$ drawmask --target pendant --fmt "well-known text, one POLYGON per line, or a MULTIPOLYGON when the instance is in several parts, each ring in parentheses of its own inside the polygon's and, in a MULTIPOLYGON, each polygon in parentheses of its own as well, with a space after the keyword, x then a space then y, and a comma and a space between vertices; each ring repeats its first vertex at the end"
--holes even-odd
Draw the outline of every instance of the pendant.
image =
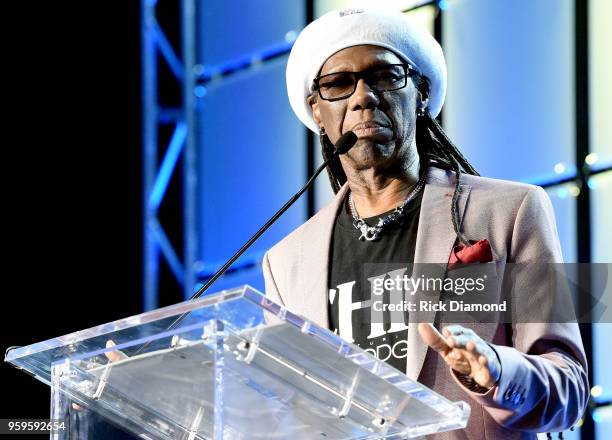
POLYGON ((375 228, 367 226, 367 224, 363 223, 360 228, 361 232, 361 237, 360 235, 359 240, 363 241, 365 240, 369 241, 373 241, 378 238, 378 234, 375 228))

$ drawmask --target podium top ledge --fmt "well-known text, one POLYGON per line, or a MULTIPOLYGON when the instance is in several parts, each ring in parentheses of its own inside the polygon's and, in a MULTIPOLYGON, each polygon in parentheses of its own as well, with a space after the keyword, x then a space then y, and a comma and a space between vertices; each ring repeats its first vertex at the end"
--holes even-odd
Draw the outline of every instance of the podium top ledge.
POLYGON ((50 384, 51 367, 57 363, 91 356, 115 350, 121 350, 152 343, 160 338, 179 335, 192 328, 201 328, 202 324, 213 318, 218 318, 239 329, 254 327, 264 322, 263 312, 278 316, 283 320, 281 307, 267 300, 264 294, 248 285, 238 287, 203 296, 195 300, 190 300, 89 328, 26 346, 9 348, 5 355, 5 361, 30 373, 43 382, 50 384), (176 328, 169 328, 178 317, 183 318, 176 328), (110 339, 116 344, 112 349, 106 346, 110 339))

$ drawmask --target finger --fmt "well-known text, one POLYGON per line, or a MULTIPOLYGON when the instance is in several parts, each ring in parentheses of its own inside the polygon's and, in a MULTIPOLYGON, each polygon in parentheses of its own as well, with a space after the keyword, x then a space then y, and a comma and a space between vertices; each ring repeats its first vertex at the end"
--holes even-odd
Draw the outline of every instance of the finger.
POLYGON ((472 369, 470 364, 463 354, 463 350, 459 349, 453 349, 444 359, 447 364, 454 370, 459 372, 463 374, 470 374, 472 369))
MULTIPOLYGON (((118 350, 115 351, 105 352, 105 356, 112 362, 116 362, 126 358, 128 357, 125 354, 118 350)), ((110 348, 116 346, 115 342, 111 340, 108 340, 105 347, 110 348)))
POLYGON ((452 349, 449 355, 450 358, 456 360, 460 360, 464 358, 464 356, 461 350, 456 349, 452 349))
POLYGON ((479 339, 478 335, 470 328, 465 327, 458 325, 449 325, 444 328, 444 333, 447 337, 452 336, 458 339, 460 342, 464 340, 475 340, 479 339))
POLYGON ((437 352, 445 356, 446 356, 451 349, 444 337, 433 325, 426 323, 420 323, 418 326, 418 330, 423 342, 437 352))
POLYGON ((485 353, 486 354, 480 354, 478 357, 478 364, 480 365, 489 372, 493 375, 495 375, 497 370, 495 364, 494 360, 485 353))
POLYGON ((478 357, 477 362, 477 366, 478 364, 480 374, 485 377, 487 381, 490 381, 492 377, 492 373, 490 369, 490 363, 486 356, 480 356, 478 357))
POLYGON ((463 364, 468 365, 469 368, 473 370, 478 368, 477 356, 473 353, 469 351, 465 348, 454 348, 449 356, 454 362, 459 362, 463 364))
POLYGON ((449 325, 444 327, 444 330, 448 332, 451 335, 458 335, 465 334, 467 329, 460 325, 455 325, 457 324, 453 325, 449 325))
POLYGON ((466 359, 472 366, 475 369, 479 368, 479 367, 478 359, 480 355, 481 354, 476 351, 475 345, 471 342, 467 344, 469 345, 468 346, 473 349, 471 350, 466 347, 465 351, 464 349, 464 354, 466 359))
POLYGON ((486 356, 480 355, 473 361, 473 368, 478 374, 479 383, 484 386, 490 386, 492 375, 489 362, 486 356))
POLYGON ((466 348, 467 344, 471 341, 472 341, 472 337, 468 335, 462 334, 453 334, 452 336, 448 338, 449 342, 452 338, 453 343, 452 344, 453 347, 458 348, 466 348))
POLYGON ((490 356, 493 354, 489 346, 481 340, 478 341, 473 341, 468 344, 468 349, 470 353, 471 361, 480 366, 480 358, 483 357, 490 363, 490 356))
POLYGON ((479 345, 474 340, 470 341, 466 344, 466 357, 472 362, 476 364, 478 363, 478 358, 483 354, 479 349, 479 345))
POLYGON ((466 352, 462 349, 454 349, 452 353, 453 355, 453 360, 456 364, 460 364, 463 368, 471 368, 471 361, 466 352))
POLYGON ((486 356, 482 355, 481 354, 478 358, 478 363, 483 367, 488 368, 488 360, 486 356))
POLYGON ((476 345, 472 339, 471 341, 467 342, 466 347, 465 347, 470 353, 474 354, 476 351, 476 345))

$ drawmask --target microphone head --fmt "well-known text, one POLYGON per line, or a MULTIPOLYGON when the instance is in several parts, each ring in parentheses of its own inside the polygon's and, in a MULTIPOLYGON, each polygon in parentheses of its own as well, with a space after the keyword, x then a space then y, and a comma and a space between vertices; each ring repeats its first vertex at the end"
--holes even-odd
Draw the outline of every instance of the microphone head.
POLYGON ((348 131, 341 136, 338 140, 335 145, 335 149, 334 153, 339 154, 345 154, 354 146, 358 139, 357 135, 352 131, 348 131))

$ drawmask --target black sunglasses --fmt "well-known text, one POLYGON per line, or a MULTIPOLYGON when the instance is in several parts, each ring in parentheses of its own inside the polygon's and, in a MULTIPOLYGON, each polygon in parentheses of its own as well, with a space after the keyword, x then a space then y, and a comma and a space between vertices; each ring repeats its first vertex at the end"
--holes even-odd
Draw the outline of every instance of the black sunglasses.
POLYGON ((406 86, 408 77, 418 73, 418 71, 411 66, 404 64, 386 64, 363 71, 359 72, 337 72, 316 77, 313 81, 313 90, 317 90, 321 98, 328 101, 335 101, 345 99, 349 97, 355 92, 357 84, 360 78, 363 78, 370 88, 376 92, 384 92, 398 90, 406 86))

